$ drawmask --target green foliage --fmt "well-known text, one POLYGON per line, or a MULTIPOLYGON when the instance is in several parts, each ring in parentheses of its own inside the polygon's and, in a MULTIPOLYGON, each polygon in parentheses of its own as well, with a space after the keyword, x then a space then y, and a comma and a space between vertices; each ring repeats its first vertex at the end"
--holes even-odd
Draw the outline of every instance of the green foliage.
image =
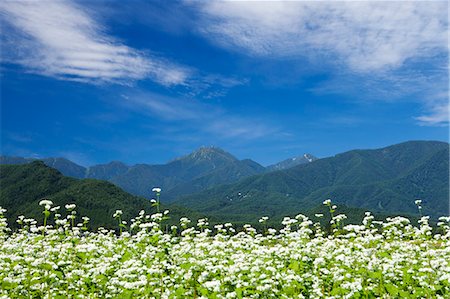
MULTIPOLYGON (((123 211, 122 219, 128 220, 137 215, 141 209, 150 212, 155 210, 147 199, 131 195, 112 184, 107 182, 93 179, 77 179, 65 177, 58 171, 47 166, 42 161, 36 161, 29 164, 19 165, 0 165, 0 206, 7 208, 7 217, 12 220, 11 225, 16 226, 14 220, 21 215, 27 215, 36 219, 42 219, 42 213, 37 203, 43 198, 51 199, 56 205, 63 207, 67 204, 76 204, 79 217, 86 216, 91 219, 90 225, 93 229, 100 226, 109 227, 116 227, 116 222, 111 217, 117 208, 123 211)), ((167 222, 167 224, 176 223, 181 216, 189 216, 197 219, 199 215, 188 209, 171 205, 162 205, 161 210, 170 209, 173 218, 177 218, 167 222)))

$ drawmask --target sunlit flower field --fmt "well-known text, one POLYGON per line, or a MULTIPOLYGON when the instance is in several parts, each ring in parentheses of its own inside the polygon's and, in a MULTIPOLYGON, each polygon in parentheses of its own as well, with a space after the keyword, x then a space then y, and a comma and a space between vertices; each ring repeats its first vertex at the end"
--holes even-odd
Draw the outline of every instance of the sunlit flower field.
POLYGON ((264 229, 260 232, 248 225, 238 232, 230 223, 210 227, 206 218, 193 225, 187 218, 180 219, 180 225, 167 231, 161 229, 168 212, 146 215, 143 211, 128 224, 121 219, 121 210, 114 213, 119 229, 115 231, 103 229, 93 232, 88 230, 89 219, 76 216, 76 205, 66 205, 67 217, 63 218, 50 200, 41 201, 44 210, 42 223, 21 216, 17 221, 21 228, 11 232, 4 217, 5 210, 0 208, 0 298, 379 298, 450 298, 450 217, 441 217, 436 229, 432 229, 428 223, 428 217, 423 217, 417 225, 402 217, 389 218, 382 222, 375 221, 369 212, 360 225, 345 225, 345 215, 334 215, 336 207, 329 201, 324 202, 332 214, 331 229, 327 230, 303 215, 283 220, 284 229, 278 230, 266 227, 267 216, 260 219, 264 229))

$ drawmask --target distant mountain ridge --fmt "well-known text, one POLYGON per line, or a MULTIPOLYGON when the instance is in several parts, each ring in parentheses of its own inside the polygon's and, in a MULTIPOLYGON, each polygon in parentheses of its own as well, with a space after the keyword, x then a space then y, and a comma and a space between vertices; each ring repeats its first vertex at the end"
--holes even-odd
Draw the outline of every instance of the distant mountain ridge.
POLYGON ((290 158, 269 166, 265 168, 269 171, 273 171, 282 170, 294 167, 298 165, 305 164, 307 164, 316 160, 318 159, 314 156, 306 153, 301 156, 290 158))
POLYGON ((229 215, 235 219, 248 218, 251 213, 255 218, 263 214, 271 216, 287 215, 309 209, 321 204, 323 200, 330 198, 338 204, 383 213, 419 214, 414 201, 418 198, 423 199, 423 213, 434 217, 448 215, 449 191, 449 144, 445 142, 429 141, 412 141, 373 150, 354 150, 284 170, 256 175, 232 184, 219 186, 180 199, 175 203, 212 215, 229 215))
MULTIPOLYGON (((289 168, 272 171, 249 159, 241 160, 222 150, 214 147, 203 148, 161 165, 140 164, 129 166, 117 161, 85 168, 63 158, 49 158, 43 160, 47 165, 62 168, 68 173, 85 177, 95 177, 110 181, 131 193, 152 197, 151 187, 158 186, 164 188, 162 200, 170 201, 175 199, 174 203, 207 216, 211 219, 220 219, 226 221, 255 223, 263 215, 270 216, 272 220, 288 215, 294 216, 299 213, 305 212, 320 211, 323 200, 329 198, 348 211, 354 211, 361 215, 367 210, 383 215, 397 214, 419 216, 414 201, 419 197, 423 202, 423 214, 435 217, 448 214, 449 190, 449 144, 445 142, 431 141, 410 141, 378 149, 368 150, 353 150, 330 157, 316 160, 311 156, 303 158, 312 161, 289 168)), ((0 164, 25 164, 35 160, 18 157, 0 157, 0 164)), ((41 185, 37 179, 30 192, 47 188, 53 188, 53 184, 41 185)), ((18 182, 20 188, 15 191, 21 193, 20 181, 24 176, 18 176, 9 183, 18 182)), ((1 165, 3 173, 6 166, 1 165)), ((58 179, 53 181, 58 186, 58 179)))
POLYGON ((113 161, 106 164, 102 164, 96 165, 86 168, 84 176, 86 178, 93 178, 105 180, 110 180, 117 176, 125 174, 130 168, 129 166, 119 161, 113 161))
MULTIPOLYGON (((142 209, 149 213, 156 213, 156 208, 151 206, 151 202, 147 199, 129 194, 111 183, 102 180, 92 179, 77 179, 64 176, 57 170, 46 165, 40 160, 24 164, 0 165, 0 207, 6 208, 6 218, 10 227, 14 229, 20 227, 15 220, 21 215, 30 218, 36 219, 39 224, 43 222, 42 206, 38 204, 43 198, 51 200, 54 206, 60 206, 59 212, 64 219, 67 214, 65 204, 76 204, 76 222, 80 222, 82 216, 88 216, 90 219, 88 227, 94 230, 99 227, 118 229, 117 220, 112 217, 116 210, 123 210, 122 219, 131 224, 129 220, 137 215, 142 209)), ((170 210, 169 218, 162 223, 167 229, 172 225, 178 225, 180 217, 188 217, 194 224, 198 219, 208 217, 210 225, 232 221, 228 214, 212 216, 172 204, 162 204, 161 210, 170 210)), ((350 223, 360 223, 365 211, 361 209, 341 207, 341 211, 347 213, 350 223)), ((317 213, 324 213, 326 209, 322 204, 307 211, 302 211, 311 218, 317 213)), ((270 226, 281 228, 280 221, 269 220, 270 226)), ((256 227, 262 228, 257 218, 253 218, 250 223, 256 227)), ((237 229, 250 222, 233 221, 237 229)), ((54 226, 53 212, 47 223, 54 226)), ((329 219, 326 214, 322 220, 325 226, 329 219)), ((383 214, 376 219, 383 219, 383 214)))
POLYGON ((0 164, 7 165, 11 165, 18 164, 16 165, 27 164, 39 160, 44 162, 44 164, 55 169, 59 170, 64 173, 64 175, 76 178, 86 178, 86 168, 75 163, 65 158, 60 157, 54 158, 41 158, 43 159, 31 158, 18 157, 8 156, 0 156, 0 164))
MULTIPOLYGON (((96 165, 86 168, 64 158, 47 158, 41 159, 45 164, 58 170, 65 175, 76 178, 91 178, 109 181, 122 188, 129 193, 149 198, 153 196, 151 190, 153 186, 158 186, 164 189, 162 200, 169 201, 181 196, 205 190, 217 185, 235 182, 246 177, 278 169, 266 168, 254 161, 249 159, 240 160, 224 150, 217 147, 202 147, 187 155, 176 158, 165 164, 154 165, 146 164, 138 164, 129 166, 119 161, 113 161, 109 163, 96 165)), ((25 164, 37 160, 32 158, 0 156, 0 164, 25 164)), ((284 163, 279 167, 287 168, 299 164, 297 163, 284 163)), ((303 157, 302 163, 307 163, 307 159, 303 157)))

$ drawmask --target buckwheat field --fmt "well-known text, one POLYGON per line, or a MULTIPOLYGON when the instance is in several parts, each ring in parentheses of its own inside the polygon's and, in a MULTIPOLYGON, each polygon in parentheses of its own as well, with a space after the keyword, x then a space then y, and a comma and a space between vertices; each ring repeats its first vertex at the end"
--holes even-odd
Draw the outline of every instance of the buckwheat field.
POLYGON ((17 220, 20 228, 14 231, 8 228, 4 209, 0 209, 0 298, 379 298, 450 298, 450 217, 441 217, 435 229, 428 224, 428 217, 422 217, 417 225, 402 217, 389 218, 382 222, 375 221, 369 212, 360 225, 344 225, 345 215, 334 215, 335 208, 330 201, 324 201, 332 214, 331 228, 327 229, 303 215, 283 220, 284 228, 277 230, 266 227, 267 216, 260 219, 264 229, 260 232, 247 224, 240 232, 229 223, 210 227, 205 218, 192 225, 188 218, 182 218, 178 227, 174 226, 168 231, 162 228, 168 211, 147 216, 143 211, 128 224, 121 219, 121 210, 114 214, 120 229, 116 230, 99 229, 95 232, 88 231, 88 218, 77 217, 75 204, 65 206, 68 217, 62 218, 50 200, 43 200, 43 222, 21 217, 17 220))

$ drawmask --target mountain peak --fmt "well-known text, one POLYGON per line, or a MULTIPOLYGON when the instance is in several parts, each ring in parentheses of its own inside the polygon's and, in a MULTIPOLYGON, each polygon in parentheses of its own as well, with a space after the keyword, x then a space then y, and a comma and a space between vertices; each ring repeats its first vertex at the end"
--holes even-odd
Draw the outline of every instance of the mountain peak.
POLYGON ((236 160, 238 159, 229 153, 218 147, 212 146, 203 146, 187 155, 177 158, 173 161, 190 159, 197 160, 213 160, 217 159, 236 160))
POLYGON ((215 154, 219 153, 220 154, 225 154, 223 153, 229 154, 222 149, 218 147, 212 146, 203 146, 192 152, 192 154, 215 154))
POLYGON ((220 151, 224 151, 220 148, 215 146, 202 146, 200 147, 196 150, 193 152, 207 152, 220 151))

